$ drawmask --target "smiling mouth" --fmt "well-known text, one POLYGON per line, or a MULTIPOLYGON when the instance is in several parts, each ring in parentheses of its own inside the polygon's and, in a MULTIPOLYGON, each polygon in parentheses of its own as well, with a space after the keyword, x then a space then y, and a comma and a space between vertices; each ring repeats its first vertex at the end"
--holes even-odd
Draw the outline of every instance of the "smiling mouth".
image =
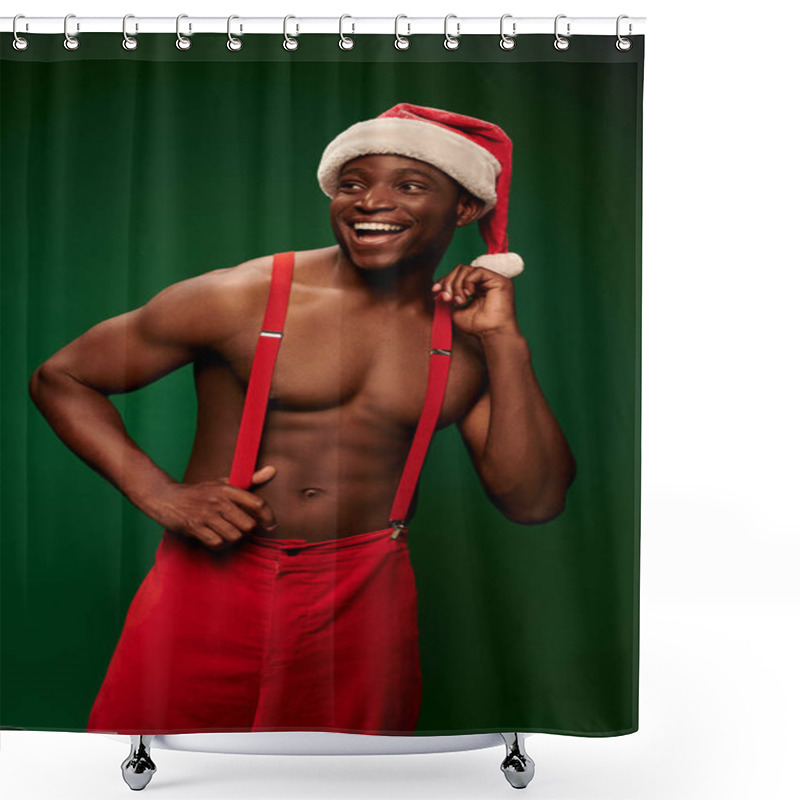
POLYGON ((375 244, 379 244, 387 242, 393 238, 403 233, 409 227, 403 225, 391 223, 356 222, 348 225, 354 232, 356 239, 360 242, 375 244))

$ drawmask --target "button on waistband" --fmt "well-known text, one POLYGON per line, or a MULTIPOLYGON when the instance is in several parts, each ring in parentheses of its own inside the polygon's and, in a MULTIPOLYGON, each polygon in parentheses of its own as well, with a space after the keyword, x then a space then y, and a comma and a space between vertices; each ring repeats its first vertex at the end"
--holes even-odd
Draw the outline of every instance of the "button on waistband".
POLYGON ((288 555, 291 556, 297 555, 300 551, 300 548, 288 548, 283 551, 288 555))

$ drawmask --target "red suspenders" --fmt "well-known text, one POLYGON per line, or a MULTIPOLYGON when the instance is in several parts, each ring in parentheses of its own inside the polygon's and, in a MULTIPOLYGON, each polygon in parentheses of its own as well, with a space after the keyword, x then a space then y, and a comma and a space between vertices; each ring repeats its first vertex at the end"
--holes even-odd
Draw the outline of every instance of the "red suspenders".
POLYGON ((262 434, 272 377, 285 322, 294 265, 294 252, 287 252, 274 255, 271 287, 252 367, 229 480, 231 484, 247 490, 251 485, 262 434))
POLYGON ((397 538, 401 529, 406 528, 406 517, 440 412, 445 393, 450 363, 452 337, 451 310, 448 304, 440 299, 441 295, 437 293, 432 328, 428 378, 425 399, 414 437, 408 454, 390 513, 390 522, 395 529, 392 538, 397 538))
MULTIPOLYGON (((262 327, 252 367, 230 475, 230 484, 247 490, 251 484, 261 440, 274 368, 285 322, 294 265, 294 251, 274 255, 272 282, 262 327)), ((432 329, 428 379, 424 404, 390 512, 390 522, 394 530, 391 538, 396 538, 402 529, 407 529, 406 517, 443 402, 449 370, 452 340, 451 309, 437 294, 432 329)))

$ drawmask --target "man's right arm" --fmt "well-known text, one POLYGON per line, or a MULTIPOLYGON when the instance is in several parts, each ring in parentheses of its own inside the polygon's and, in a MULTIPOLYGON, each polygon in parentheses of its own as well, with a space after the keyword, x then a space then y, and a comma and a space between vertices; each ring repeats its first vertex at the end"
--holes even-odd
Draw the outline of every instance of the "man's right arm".
MULTIPOLYGON (((33 373, 29 386, 32 399, 59 437, 85 462, 113 484, 136 506, 163 525, 168 525, 170 516, 178 516, 165 499, 179 483, 158 467, 126 433, 122 418, 107 395, 129 392, 142 387, 194 360, 199 353, 218 344, 233 333, 242 318, 237 304, 236 277, 228 270, 217 270, 167 287, 142 307, 101 322, 54 354, 33 373)), ((217 534, 229 533, 229 529, 222 520, 214 528, 217 534)), ((210 530, 202 530, 209 545, 213 537, 210 530)), ((248 493, 254 509, 262 502, 248 493)), ((250 527, 239 514, 239 528, 250 527)), ((228 496, 242 491, 229 486, 228 496)), ((241 494, 236 494, 238 505, 245 499, 241 494)))

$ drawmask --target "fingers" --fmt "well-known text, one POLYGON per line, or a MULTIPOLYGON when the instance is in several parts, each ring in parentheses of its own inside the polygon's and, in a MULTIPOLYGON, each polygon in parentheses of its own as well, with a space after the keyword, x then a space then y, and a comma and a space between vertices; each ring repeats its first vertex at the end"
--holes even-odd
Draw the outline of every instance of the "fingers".
POLYGON ((486 278, 479 268, 463 265, 459 265, 445 277, 435 283, 432 288, 434 292, 441 291, 442 298, 446 301, 452 301, 459 305, 464 305, 470 297, 475 296, 477 284, 486 278))
MULTIPOLYGON (((253 493, 231 485, 227 479, 214 479, 192 484, 178 484, 171 490, 172 494, 165 504, 170 513, 162 515, 160 521, 166 529, 178 534, 195 538, 208 547, 217 549, 239 541, 244 535, 253 531, 260 526, 269 531, 275 530, 277 526, 274 513, 267 502, 253 493)), ((272 465, 262 470, 261 479, 268 480, 277 472, 272 465)))
POLYGON ((469 278, 470 272, 467 270, 460 270, 453 283, 453 293, 454 299, 457 304, 462 304, 466 303, 472 291, 471 287, 474 285, 474 281, 469 278))
MULTIPOLYGON (((227 500, 232 502, 236 506, 220 506, 219 511, 230 521, 238 525, 242 530, 249 531, 258 523, 267 530, 274 530, 276 526, 275 516, 270 506, 261 498, 249 491, 237 487, 231 486, 227 480, 223 479, 225 486, 223 490, 227 500), (252 527, 246 527, 240 513, 255 521, 252 527), (238 520, 242 520, 240 525, 238 520)), ((264 483, 272 479, 277 471, 275 465, 268 465, 253 473, 253 483, 264 483)))
POLYGON ((260 498, 250 495, 259 503, 253 508, 251 504, 250 510, 246 512, 232 504, 230 511, 225 509, 223 513, 224 517, 244 531, 249 532, 259 525, 268 530, 273 530, 276 526, 275 514, 269 504, 260 498))
POLYGON ((262 483, 269 481, 274 477, 277 471, 276 467, 273 465, 266 465, 266 466, 256 471, 253 476, 252 481, 253 484, 262 483))
MULTIPOLYGON (((233 487, 230 487, 227 498, 240 507, 243 508, 247 515, 261 524, 264 528, 269 529, 276 524, 275 516, 271 508, 266 501, 250 492, 233 487)), ((228 517, 227 511, 225 516, 233 521, 233 517, 228 517)))
POLYGON ((216 515, 208 519, 202 524, 197 525, 191 533, 208 547, 217 549, 228 546, 237 542, 247 533, 252 532, 261 523, 264 528, 271 530, 275 529, 274 516, 270 508, 264 504, 265 512, 257 513, 257 518, 251 516, 231 502, 219 510, 216 515))
POLYGON ((221 538, 223 544, 231 544, 239 541, 243 535, 241 530, 229 522, 224 517, 220 516, 208 522, 204 527, 217 535, 221 538))
POLYGON ((225 494, 228 499, 249 511, 256 512, 260 511, 266 504, 263 499, 246 490, 231 486, 225 488, 225 494))
MULTIPOLYGON (((251 484, 262 483, 266 482, 274 477, 278 469, 273 465, 266 465, 266 466, 255 472, 251 480, 251 484)), ((220 481, 230 486, 230 481, 229 477, 221 477, 220 481)))
POLYGON ((258 515, 256 511, 250 515, 232 502, 224 507, 220 512, 222 518, 234 526, 239 531, 246 533, 252 532, 257 526, 257 521, 258 515))
POLYGON ((194 531, 194 537, 206 546, 212 549, 220 549, 226 546, 226 542, 223 537, 207 526, 201 526, 194 531))

